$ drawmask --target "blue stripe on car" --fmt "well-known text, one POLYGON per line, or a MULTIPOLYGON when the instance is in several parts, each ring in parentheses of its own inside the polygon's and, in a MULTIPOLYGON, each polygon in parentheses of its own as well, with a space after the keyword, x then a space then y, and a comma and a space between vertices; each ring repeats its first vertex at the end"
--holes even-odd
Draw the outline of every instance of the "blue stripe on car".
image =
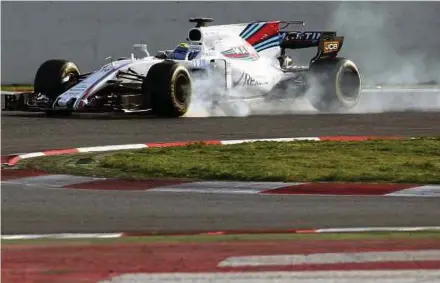
POLYGON ((264 50, 268 49, 272 47, 276 47, 279 46, 279 42, 275 41, 275 42, 270 43, 266 45, 260 47, 255 50, 258 52, 260 52, 264 50))
POLYGON ((246 26, 244 30, 240 33, 241 38, 242 37, 248 33, 256 24, 250 24, 246 26))
POLYGON ((264 42, 264 44, 257 44, 259 45, 255 47, 256 51, 259 52, 266 49, 273 47, 279 46, 282 41, 282 36, 278 35, 276 37, 272 38, 271 39, 264 42))
POLYGON ((244 39, 248 39, 249 38, 257 32, 258 32, 258 30, 262 28, 265 24, 266 23, 260 23, 258 24, 249 31, 249 32, 242 36, 244 39))
POLYGON ((280 41, 280 36, 278 35, 276 35, 272 37, 267 39, 262 42, 259 43, 253 46, 255 47, 253 48, 257 49, 263 47, 268 44, 272 43, 273 42, 277 42, 279 45, 280 41))

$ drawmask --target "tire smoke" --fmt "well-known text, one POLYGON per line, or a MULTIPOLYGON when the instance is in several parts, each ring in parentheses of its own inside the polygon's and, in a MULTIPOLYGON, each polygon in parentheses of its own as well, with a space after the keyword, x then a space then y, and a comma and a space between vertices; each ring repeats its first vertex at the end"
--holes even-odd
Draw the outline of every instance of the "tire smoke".
MULTIPOLYGON (((357 107, 344 112, 349 113, 375 113, 395 111, 433 111, 440 110, 440 86, 434 86, 440 84, 440 53, 424 46, 432 46, 439 39, 427 30, 433 18, 440 13, 440 2, 433 7, 433 3, 416 5, 410 2, 340 2, 334 6, 333 11, 326 16, 327 20, 321 29, 337 31, 339 35, 345 36, 344 44, 339 56, 353 60, 359 68, 362 78, 364 91, 357 107), (409 90, 408 87, 422 88, 427 84, 435 84, 429 91, 409 90), (385 85, 391 85, 387 92, 383 90, 385 85)), ((304 96, 298 99, 291 99, 267 102, 262 100, 249 102, 237 101, 229 103, 226 111, 219 108, 215 111, 208 107, 210 100, 205 91, 196 94, 189 115, 194 117, 268 115, 306 113, 315 114, 319 112, 312 107, 308 99, 317 95, 310 89, 304 96)), ((301 51, 294 50, 290 52, 293 57, 294 62, 308 62, 311 52, 307 52, 307 58, 301 58, 301 51)), ((209 83, 204 81, 206 88, 214 88, 215 80, 209 83)), ((440 25, 440 17, 437 26, 430 26, 434 31, 440 25)), ((289 91, 294 96, 296 90, 292 87, 289 91)))
MULTIPOLYGON (((428 48, 424 48, 428 41, 437 40, 425 32, 430 23, 425 20, 440 13, 440 3, 436 5, 434 10, 431 6, 418 5, 416 9, 412 3, 398 2, 364 2, 360 3, 342 2, 329 19, 327 28, 335 30, 346 38, 340 56, 353 59, 357 63, 363 79, 364 89, 373 88, 365 92, 358 106, 351 110, 352 113, 371 113, 395 111, 431 111, 440 109, 440 59, 440 54, 428 48), (425 92, 417 90, 409 91, 408 86, 420 88, 427 84, 433 84, 437 90, 429 89, 425 92), (385 91, 375 86, 390 85, 391 90, 385 91)), ((436 29, 440 24, 440 18, 438 22, 436 29)))

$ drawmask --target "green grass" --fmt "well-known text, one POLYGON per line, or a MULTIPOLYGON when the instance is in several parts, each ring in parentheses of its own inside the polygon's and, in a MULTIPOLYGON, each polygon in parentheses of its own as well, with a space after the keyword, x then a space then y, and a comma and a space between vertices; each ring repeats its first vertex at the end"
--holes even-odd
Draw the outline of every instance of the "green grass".
POLYGON ((413 140, 374 140, 363 142, 318 142, 308 141, 284 142, 259 142, 224 146, 196 144, 183 147, 165 148, 153 148, 137 150, 42 157, 25 160, 18 164, 23 167, 41 169, 53 172, 93 176, 144 179, 168 179, 215 180, 274 181, 338 181, 363 182, 433 183, 440 183, 440 138, 421 138, 413 140))
POLYGON ((33 85, 25 84, 14 84, 10 85, 2 85, 1 88, 2 91, 32 91, 33 89, 33 85))
POLYGON ((335 233, 313 234, 259 234, 216 235, 200 235, 178 236, 138 236, 108 239, 45 239, 13 240, 2 240, 2 245, 18 245, 22 244, 29 245, 68 244, 98 244, 121 243, 180 243, 203 242, 219 242, 242 241, 283 240, 373 240, 384 240, 407 239, 440 239, 440 232, 430 231, 422 231, 418 232, 375 232, 353 233, 335 233))

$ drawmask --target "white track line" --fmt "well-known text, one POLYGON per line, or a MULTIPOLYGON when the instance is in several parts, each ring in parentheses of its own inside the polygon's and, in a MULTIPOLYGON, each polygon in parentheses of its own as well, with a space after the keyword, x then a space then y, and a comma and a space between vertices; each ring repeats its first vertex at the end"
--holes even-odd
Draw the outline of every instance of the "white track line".
MULTIPOLYGON (((115 238, 126 237, 122 231, 118 233, 69 233, 47 234, 25 234, 1 235, 1 240, 19 240, 47 238, 50 239, 58 239, 93 238, 115 238)), ((420 227, 376 227, 367 228, 369 227, 351 228, 334 228, 312 229, 306 229, 310 232, 307 233, 344 233, 367 232, 380 232, 384 231, 389 232, 401 232, 424 231, 440 231, 440 226, 422 226, 420 227)), ((302 235, 304 230, 300 230, 302 235)), ((296 234, 293 231, 292 234, 296 234)), ((205 235, 207 234, 203 233, 205 235)))
POLYGON ((102 146, 86 147, 82 147, 76 149, 81 153, 92 152, 111 151, 124 150, 141 149, 149 147, 145 144, 127 144, 125 145, 114 145, 102 146))
POLYGON ((184 192, 201 193, 214 193, 237 194, 257 194, 263 191, 271 190, 283 187, 304 184, 302 183, 294 183, 272 182, 252 182, 230 181, 225 182, 217 181, 206 181, 202 182, 194 182, 174 185, 168 186, 163 186, 147 190, 150 192, 175 192, 180 193, 184 192))
POLYGON ((255 139, 235 140, 229 140, 221 141, 222 146, 223 145, 229 145, 246 143, 259 142, 283 142, 302 141, 320 141, 320 137, 297 137, 293 138, 275 138, 269 139, 271 138, 263 139, 255 139))
POLYGON ((119 238, 123 236, 123 234, 121 233, 61 233, 57 234, 31 234, 25 235, 1 235, 1 239, 4 240, 20 240, 41 239, 81 239, 87 238, 85 239, 96 238, 119 238))
POLYGON ((385 196, 412 196, 410 197, 419 196, 425 196, 440 197, 440 185, 422 185, 424 186, 419 186, 405 189, 390 193, 385 196))
POLYGON ((421 88, 413 88, 415 89, 408 88, 402 89, 394 88, 396 89, 390 88, 376 88, 372 89, 363 89, 362 92, 367 93, 383 93, 387 92, 394 93, 440 93, 440 89, 438 88, 425 88, 427 89, 421 88))
POLYGON ((326 228, 318 229, 317 228, 316 233, 344 233, 367 232, 403 232, 426 231, 440 231, 440 226, 423 226, 421 227, 367 227, 345 228, 326 228))
POLYGON ((391 261, 395 262, 410 261, 427 261, 440 260, 440 249, 435 250, 402 251, 385 251, 357 252, 324 253, 306 254, 276 255, 235 256, 227 258, 218 264, 219 267, 238 267, 261 266, 280 266, 291 265, 314 264, 336 264, 353 263, 376 262, 380 262, 391 261))
POLYGON ((3 181, 0 183, 19 185, 45 186, 52 187, 62 187, 84 183, 86 183, 98 180, 105 180, 105 178, 98 178, 83 176, 79 176, 59 174, 52 175, 48 175, 20 178, 3 181))
POLYGON ((208 282, 225 283, 265 283, 269 282, 298 283, 351 283, 355 282, 362 283, 425 283, 440 282, 440 270, 388 270, 382 271, 378 270, 358 271, 320 271, 290 272, 286 271, 282 272, 278 271, 272 272, 223 272, 201 273, 129 273, 120 275, 108 280, 99 281, 101 283, 135 283, 139 282, 146 283, 158 282, 177 283, 204 283, 208 282))

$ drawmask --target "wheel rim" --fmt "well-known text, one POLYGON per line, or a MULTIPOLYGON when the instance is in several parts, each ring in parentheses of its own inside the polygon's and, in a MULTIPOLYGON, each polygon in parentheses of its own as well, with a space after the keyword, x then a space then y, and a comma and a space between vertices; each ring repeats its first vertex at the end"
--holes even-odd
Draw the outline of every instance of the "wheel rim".
POLYGON ((359 95, 360 87, 360 79, 356 70, 352 68, 347 68, 341 73, 339 82, 340 86, 341 94, 344 99, 352 101, 357 99, 359 95))
POLYGON ((186 77, 182 74, 180 74, 177 78, 175 84, 175 96, 177 100, 180 104, 185 104, 191 90, 191 86, 190 82, 187 77, 186 77))
POLYGON ((63 77, 69 77, 69 80, 66 81, 61 84, 67 89, 71 88, 72 86, 78 82, 79 73, 75 71, 70 71, 63 77))

